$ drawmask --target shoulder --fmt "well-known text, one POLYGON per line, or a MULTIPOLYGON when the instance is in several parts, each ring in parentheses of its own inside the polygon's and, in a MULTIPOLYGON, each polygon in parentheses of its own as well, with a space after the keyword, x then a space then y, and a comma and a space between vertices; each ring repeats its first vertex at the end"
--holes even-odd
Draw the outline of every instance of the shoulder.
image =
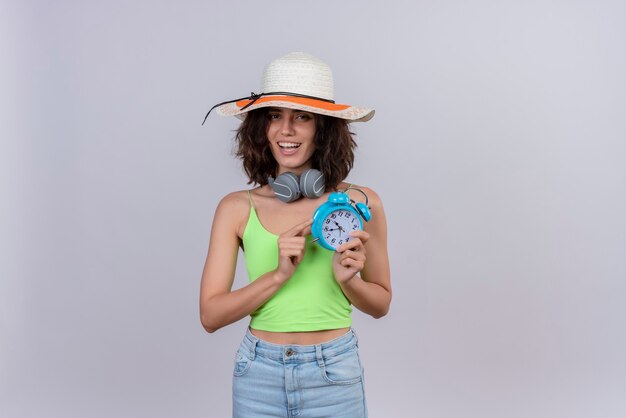
POLYGON ((224 196, 220 201, 218 205, 218 210, 238 210, 244 207, 249 207, 249 192, 246 190, 242 190, 233 192, 232 192, 224 196))
POLYGON ((218 204, 215 212, 214 225, 219 224, 220 226, 237 232, 241 230, 242 225, 245 225, 250 209, 250 201, 247 189, 241 191, 231 192, 223 197, 218 204))
POLYGON ((237 206, 250 201, 248 197, 250 191, 246 190, 237 190, 239 191, 229 193, 220 200, 219 206, 233 206, 233 205, 237 206))
POLYGON ((371 209, 378 208, 382 209, 382 201, 378 193, 372 189, 366 186, 355 184, 351 184, 348 193, 352 199, 358 202, 366 202, 371 209), (356 190, 362 191, 366 195, 364 195, 356 190))

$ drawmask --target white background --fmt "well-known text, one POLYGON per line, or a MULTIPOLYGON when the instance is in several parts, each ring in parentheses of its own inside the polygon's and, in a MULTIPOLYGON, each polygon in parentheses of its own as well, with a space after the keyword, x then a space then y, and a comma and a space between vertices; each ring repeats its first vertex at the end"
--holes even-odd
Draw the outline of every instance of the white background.
MULTIPOLYGON (((229 417, 232 358, 246 326, 245 320, 210 335, 205 333, 198 320, 198 290, 214 208, 224 193, 248 187, 239 163, 231 155, 236 120, 211 115, 204 127, 199 125, 211 104, 257 91, 264 64, 291 51, 307 51, 329 63, 334 70, 337 102, 376 107, 376 118, 365 124, 353 124, 359 146, 351 181, 372 187, 382 196, 388 217, 394 298, 390 315, 378 321, 356 312, 354 319, 366 372, 367 393, 371 417, 486 418, 617 418, 626 415, 626 123, 626 5, 620 1, 227 1, 18 1, 0 3, 0 417, 229 417)), ((246 282, 245 269, 238 270, 237 286, 246 282)))

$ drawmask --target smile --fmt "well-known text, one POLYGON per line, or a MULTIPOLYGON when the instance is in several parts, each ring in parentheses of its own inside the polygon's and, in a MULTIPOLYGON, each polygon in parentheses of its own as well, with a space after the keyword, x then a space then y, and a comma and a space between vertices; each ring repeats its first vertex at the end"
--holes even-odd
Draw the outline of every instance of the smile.
POLYGON ((279 142, 277 143, 280 148, 287 149, 294 149, 299 148, 301 144, 300 143, 288 142, 279 142))

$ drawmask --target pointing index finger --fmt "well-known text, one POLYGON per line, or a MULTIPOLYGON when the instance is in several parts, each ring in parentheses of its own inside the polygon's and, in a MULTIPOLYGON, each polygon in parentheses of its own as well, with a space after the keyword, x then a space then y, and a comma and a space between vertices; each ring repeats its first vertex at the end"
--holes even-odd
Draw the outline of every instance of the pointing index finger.
POLYGON ((310 218, 305 221, 301 223, 296 225, 284 233, 283 236, 305 236, 311 234, 311 226, 313 222, 313 218, 310 218))

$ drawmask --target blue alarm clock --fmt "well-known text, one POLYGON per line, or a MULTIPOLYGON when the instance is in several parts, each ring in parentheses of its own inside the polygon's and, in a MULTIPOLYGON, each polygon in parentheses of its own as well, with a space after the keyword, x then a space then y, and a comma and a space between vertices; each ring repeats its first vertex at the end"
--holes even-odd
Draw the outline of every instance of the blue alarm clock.
POLYGON ((334 251, 341 245, 353 239, 349 234, 353 231, 363 229, 362 219, 368 222, 371 218, 371 213, 367 204, 368 200, 367 196, 362 190, 355 188, 350 188, 346 190, 334 192, 329 195, 327 202, 318 207, 313 216, 313 223, 311 229, 312 234, 314 238, 313 242, 317 242, 324 248, 334 251), (362 193, 365 197, 367 203, 355 202, 347 195, 347 190, 354 190, 362 193))

